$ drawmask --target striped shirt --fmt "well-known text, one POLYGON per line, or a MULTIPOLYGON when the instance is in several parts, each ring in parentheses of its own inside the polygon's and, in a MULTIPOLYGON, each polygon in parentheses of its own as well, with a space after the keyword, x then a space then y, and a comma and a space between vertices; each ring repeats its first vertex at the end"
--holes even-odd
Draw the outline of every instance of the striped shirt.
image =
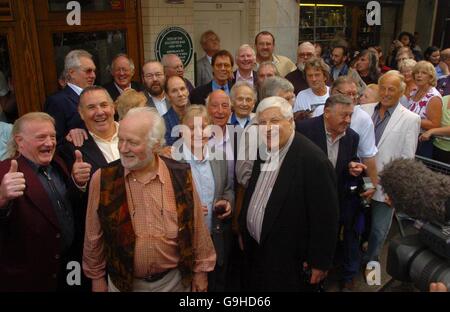
MULTIPOLYGON (((278 176, 279 171, 285 157, 292 143, 295 134, 293 131, 288 141, 279 151, 279 157, 278 164, 275 170, 270 170, 264 171, 262 170, 259 176, 253 193, 250 201, 247 216, 247 228, 251 236, 259 243, 265 211, 269 199, 278 176)), ((270 155, 266 162, 266 164, 273 160, 277 156, 270 155)))

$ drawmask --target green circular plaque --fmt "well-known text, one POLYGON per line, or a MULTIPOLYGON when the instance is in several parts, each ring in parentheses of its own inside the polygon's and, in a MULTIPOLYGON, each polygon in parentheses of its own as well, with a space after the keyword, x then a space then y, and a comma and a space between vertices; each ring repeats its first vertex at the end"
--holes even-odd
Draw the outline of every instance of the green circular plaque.
POLYGON ((156 58, 160 61, 165 54, 176 54, 179 56, 185 67, 189 64, 193 54, 193 46, 191 38, 187 32, 183 28, 177 27, 169 27, 160 32, 157 38, 155 45, 155 52, 156 58))

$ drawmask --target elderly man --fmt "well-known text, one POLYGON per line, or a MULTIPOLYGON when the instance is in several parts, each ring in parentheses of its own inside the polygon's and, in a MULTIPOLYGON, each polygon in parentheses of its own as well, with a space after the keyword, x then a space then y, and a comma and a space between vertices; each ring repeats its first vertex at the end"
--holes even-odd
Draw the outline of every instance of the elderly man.
POLYGON ((263 100, 257 108, 256 116, 263 144, 269 151, 264 164, 259 156, 255 163, 245 195, 243 209, 240 214, 240 226, 246 265, 244 270, 246 286, 244 289, 254 291, 300 291, 306 289, 305 278, 309 275, 308 282, 315 285, 324 278, 332 264, 338 230, 338 199, 336 191, 336 178, 331 164, 325 154, 316 146, 302 135, 296 132, 291 105, 281 97, 271 97, 263 100))
POLYGON ((227 275, 231 244, 231 225, 230 218, 232 211, 234 196, 233 186, 229 183, 226 159, 213 158, 207 147, 209 136, 208 126, 210 125, 210 118, 204 105, 192 105, 187 110, 182 122, 185 127, 183 133, 182 160, 186 161, 191 167, 194 183, 199 194, 202 204, 205 217, 205 222, 209 230, 217 255, 217 262, 214 271, 208 274, 208 291, 225 291, 228 277, 227 275))
POLYGON ((131 88, 137 91, 143 91, 143 87, 140 83, 132 81, 132 78, 135 72, 135 66, 133 60, 125 54, 121 53, 114 57, 111 63, 110 70, 113 80, 103 86, 107 91, 111 97, 114 102, 119 96, 127 89, 131 88))
POLYGON ((75 184, 82 186, 89 180, 90 166, 82 161, 82 155, 78 152, 76 156, 77 160, 73 167, 71 177, 67 168, 59 157, 55 156, 56 142, 55 120, 46 113, 34 112, 24 115, 15 122, 10 143, 10 159, 0 162, 0 174, 2 178, 0 188, 0 275, 0 291, 50 291, 74 289, 66 278, 69 272, 65 269, 68 262, 81 260, 81 249, 77 249, 77 243, 83 238, 77 235, 77 229, 84 220, 76 219, 73 204, 77 202, 81 194, 75 184))
POLYGON ((186 80, 184 80, 178 76, 172 76, 167 79, 165 89, 168 98, 172 105, 168 112, 163 116, 165 123, 166 128, 165 139, 167 145, 171 146, 178 140, 179 136, 172 136, 172 129, 176 126, 180 124, 184 116, 189 105, 189 93, 188 88, 186 84, 186 80))
POLYGON ((285 77, 289 73, 295 70, 295 64, 288 58, 284 56, 274 54, 275 42, 274 35, 267 31, 262 31, 256 35, 255 39, 256 55, 256 61, 258 65, 263 62, 271 62, 275 65, 281 77, 285 77))
POLYGON ((60 148, 59 152, 70 168, 75 161, 74 152, 77 148, 83 154, 83 158, 87 162, 92 165, 92 174, 98 169, 106 166, 110 163, 120 158, 118 147, 118 123, 114 121, 114 113, 115 115, 114 103, 107 90, 102 87, 96 86, 86 87, 80 95, 80 101, 78 109, 81 117, 85 124, 87 129, 87 138, 81 147, 75 147, 72 142, 67 142, 60 148))
POLYGON ((148 100, 147 105, 150 107, 155 107, 160 115, 160 116, 164 116, 167 112, 170 107, 170 102, 166 99, 166 95, 164 90, 165 86, 166 77, 165 77, 163 65, 159 62, 155 61, 148 61, 143 65, 142 70, 142 75, 145 89, 144 93, 148 100))
POLYGON ((200 86, 206 84, 213 79, 212 66, 212 56, 220 50, 220 39, 216 33, 212 30, 208 30, 201 35, 200 42, 201 46, 205 53, 205 56, 199 59, 196 64, 197 68, 196 86, 200 86))
POLYGON ((234 150, 235 141, 232 141, 234 132, 232 126, 228 126, 228 121, 231 115, 231 110, 232 104, 228 95, 222 90, 216 90, 211 93, 206 100, 206 104, 208 115, 210 116, 212 124, 219 127, 221 129, 217 133, 213 133, 213 135, 209 141, 209 146, 212 151, 217 153, 221 153, 223 158, 227 160, 228 168, 228 177, 230 184, 234 184, 234 169, 235 163, 234 150))
POLYGON ((184 71, 185 71, 183 63, 180 58, 177 54, 166 54, 162 57, 161 62, 164 67, 164 70, 166 78, 167 79, 172 76, 178 76, 184 80, 189 92, 191 92, 194 88, 192 84, 188 79, 184 78, 184 71))
POLYGON ((349 127, 354 108, 354 104, 351 98, 338 94, 328 98, 325 104, 325 111, 323 115, 313 118, 296 122, 296 130, 303 134, 316 144, 320 149, 326 153, 334 168, 337 176, 340 214, 340 225, 343 229, 343 274, 340 287, 344 290, 353 290, 354 285, 353 279, 359 271, 360 266, 359 237, 361 233, 359 233, 355 222, 360 212, 360 206, 359 194, 355 195, 350 194, 349 189, 351 185, 357 186, 359 182, 354 177, 359 176, 366 167, 366 166, 360 163, 357 157, 357 149, 359 141, 359 135, 349 127))
POLYGON ((278 96, 283 98, 287 100, 293 107, 295 102, 294 86, 287 79, 277 76, 273 76, 275 77, 270 77, 265 80, 262 86, 261 91, 261 100, 268 97, 274 96, 278 96))
POLYGON ((193 104, 205 104, 205 100, 209 95, 212 92, 216 90, 222 90, 228 95, 230 92, 232 85, 231 77, 234 64, 233 57, 227 50, 221 50, 213 55, 211 63, 213 74, 213 79, 207 83, 203 85, 201 85, 194 89, 190 95, 190 102, 193 104))
POLYGON ((210 236, 203 220, 201 203, 193 185, 189 166, 158 156, 158 152, 163 145, 165 129, 163 120, 154 108, 132 108, 120 122, 119 133, 119 147, 121 162, 115 162, 99 170, 93 175, 90 185, 83 262, 83 268, 87 276, 93 280, 92 291, 190 291, 206 291, 208 286, 207 273, 214 269, 216 256, 210 236), (120 241, 121 236, 128 238, 120 241))
POLYGON ((256 103, 256 99, 257 95, 255 90, 253 88, 248 82, 244 81, 240 81, 235 84, 232 88, 230 93, 230 97, 232 104, 232 108, 233 112, 229 120, 229 124, 240 127, 243 129, 250 123, 254 116, 253 110, 256 103))
MULTIPOLYGON (((379 86, 380 103, 364 105, 360 107, 371 116, 375 127, 375 137, 378 153, 375 158, 377 167, 379 171, 383 170, 385 164, 397 158, 414 158, 417 146, 418 138, 420 130, 420 116, 399 105, 399 100, 404 93, 405 85, 403 76, 398 71, 390 71, 381 76, 378 82, 379 86)), ((365 261, 378 261, 380 252, 388 233, 390 227, 393 214, 393 208, 385 201, 385 195, 382 190, 382 186, 378 185, 375 193, 372 199, 372 224, 369 238, 368 251, 365 257, 365 261)))
POLYGON ((297 51, 297 68, 292 72, 288 74, 285 78, 291 82, 294 86, 294 93, 297 95, 299 92, 308 88, 308 85, 305 79, 305 75, 304 71, 305 63, 315 55, 315 48, 313 44, 309 42, 303 42, 298 46, 297 51))
POLYGON ((253 87, 256 88, 257 81, 257 77, 256 73, 253 69, 256 63, 256 56, 255 52, 251 46, 247 44, 242 44, 239 48, 236 53, 235 59, 236 61, 237 69, 234 73, 233 84, 240 81, 244 81, 248 83, 253 87))
POLYGON ((91 54, 83 50, 73 50, 66 55, 65 60, 64 69, 67 74, 68 83, 64 89, 48 97, 44 106, 46 112, 54 118, 56 122, 55 126, 56 130, 58 144, 62 143, 64 137, 68 134, 71 129, 84 128, 84 124, 80 117, 78 110, 79 97, 83 89, 94 84, 96 76, 96 67, 93 61, 91 54))

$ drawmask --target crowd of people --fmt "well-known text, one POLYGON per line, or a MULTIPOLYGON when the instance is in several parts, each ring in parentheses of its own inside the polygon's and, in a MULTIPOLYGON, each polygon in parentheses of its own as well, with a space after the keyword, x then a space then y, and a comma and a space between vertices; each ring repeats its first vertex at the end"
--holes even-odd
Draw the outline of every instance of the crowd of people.
POLYGON ((47 98, 43 112, 32 112, 19 117, 12 126, 2 121, 0 131, 0 291, 213 291, 315 291, 322 288, 330 270, 339 275, 341 291, 353 291, 357 274, 364 274, 367 262, 378 261, 389 231, 395 210, 379 182, 378 174, 393 159, 412 159, 418 154, 450 165, 450 49, 429 48, 422 54, 409 33, 402 32, 393 44, 389 62, 385 60, 381 48, 377 46, 353 54, 347 42, 341 41, 326 49, 320 49, 311 42, 303 42, 298 46, 296 63, 284 56, 275 54, 275 38, 269 31, 262 31, 255 38, 254 45, 243 43, 235 53, 221 49, 219 36, 211 30, 201 36, 201 45, 206 55, 196 63, 196 86, 185 77, 183 63, 177 54, 165 54, 161 61, 149 60, 140 69, 142 84, 132 80, 136 70, 133 60, 123 53, 113 58, 110 68, 112 81, 104 86, 95 85, 96 65, 91 54, 83 50, 73 50, 66 55, 64 71, 59 80, 61 90, 47 98), (68 262, 78 262, 82 267, 78 283, 68 283, 68 262))

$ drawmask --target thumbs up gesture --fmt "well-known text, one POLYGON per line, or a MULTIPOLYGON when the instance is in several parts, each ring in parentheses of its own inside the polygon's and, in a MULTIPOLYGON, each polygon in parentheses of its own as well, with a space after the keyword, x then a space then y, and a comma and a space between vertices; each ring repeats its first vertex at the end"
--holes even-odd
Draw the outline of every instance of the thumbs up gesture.
POLYGON ((11 162, 9 171, 3 176, 0 187, 0 208, 5 205, 10 201, 23 195, 26 186, 25 184, 25 180, 24 176, 22 172, 18 172, 18 163, 14 158, 11 162))
POLYGON ((90 164, 83 161, 82 153, 78 150, 75 150, 75 161, 72 168, 72 175, 75 182, 78 186, 83 186, 88 182, 90 178, 91 166, 90 164))

